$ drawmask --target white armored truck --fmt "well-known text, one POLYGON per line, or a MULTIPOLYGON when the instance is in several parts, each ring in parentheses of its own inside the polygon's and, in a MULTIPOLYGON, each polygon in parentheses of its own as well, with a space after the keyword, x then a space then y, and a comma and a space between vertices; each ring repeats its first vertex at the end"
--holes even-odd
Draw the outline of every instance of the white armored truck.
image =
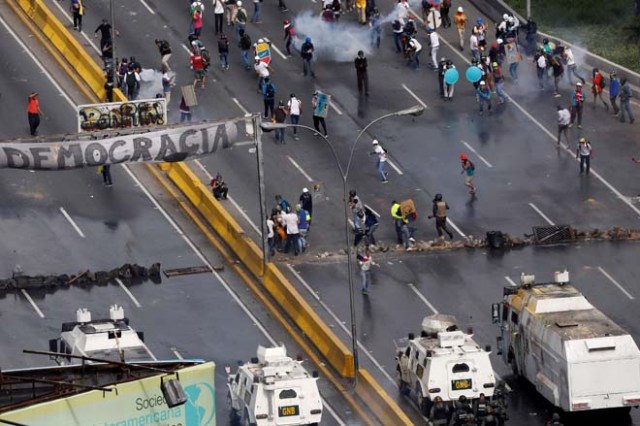
POLYGON ((498 338, 498 347, 504 361, 511 365, 514 374, 523 376, 536 387, 537 391, 554 405, 568 412, 589 410, 636 407, 640 405, 640 352, 635 342, 628 333, 595 307, 573 286, 569 284, 569 272, 555 272, 554 283, 536 283, 533 275, 522 275, 520 285, 516 287, 504 287, 504 301, 492 305, 493 322, 500 325, 501 334, 498 338))
POLYGON ((445 402, 456 401, 463 395, 470 401, 477 399, 482 392, 488 399, 493 395, 496 383, 489 356, 491 348, 483 349, 474 341, 471 334, 466 334, 458 329, 455 317, 448 315, 437 314, 423 318, 421 336, 416 338, 412 332, 407 339, 403 339, 396 353, 396 371, 401 392, 409 394, 412 389, 417 397, 420 408, 424 414, 428 415, 434 399, 439 396, 445 402))
MULTIPOLYGON (((156 360, 143 341, 144 337, 143 333, 137 332, 129 326, 129 320, 125 318, 123 308, 116 305, 110 307, 108 319, 102 319, 92 320, 91 312, 84 308, 78 309, 76 313, 76 322, 62 323, 61 338, 49 340, 50 352, 64 353, 76 356, 82 356, 111 361, 127 362, 156 360)), ((66 358, 70 363, 80 363, 76 358, 66 358)), ((57 358, 58 363, 65 363, 64 359, 57 358)))
POLYGON ((302 365, 302 361, 295 360, 287 356, 286 349, 283 345, 270 348, 259 346, 257 350, 257 358, 253 358, 250 362, 239 365, 238 370, 232 374, 229 366, 225 367, 228 376, 227 385, 232 424, 240 421, 244 425, 266 426, 287 425, 317 425, 321 420, 323 407, 317 384, 317 372, 310 375, 302 365))

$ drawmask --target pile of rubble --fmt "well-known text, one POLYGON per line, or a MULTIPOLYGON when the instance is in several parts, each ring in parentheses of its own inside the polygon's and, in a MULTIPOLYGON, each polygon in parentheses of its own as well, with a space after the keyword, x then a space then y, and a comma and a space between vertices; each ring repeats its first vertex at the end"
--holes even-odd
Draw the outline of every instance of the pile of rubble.
POLYGON ((161 282, 161 267, 160 263, 154 263, 148 268, 135 264, 127 264, 109 271, 95 271, 85 270, 74 275, 63 274, 59 275, 41 275, 33 276, 25 275, 19 265, 14 270, 12 278, 6 279, 0 279, 0 291, 9 291, 23 289, 52 289, 58 287, 80 286, 93 285, 106 285, 110 283, 115 283, 115 279, 120 279, 129 282, 135 280, 150 280, 156 284, 161 282))
MULTIPOLYGON (((478 238, 470 235, 462 239, 457 239, 452 241, 441 238, 428 241, 418 241, 412 246, 412 251, 423 252, 448 251, 466 248, 477 249, 498 248, 493 246, 487 237, 483 238, 478 238)), ((635 241, 640 240, 640 229, 614 227, 607 230, 592 229, 584 231, 570 228, 571 238, 562 242, 567 243, 581 241, 610 240, 616 240, 635 241)), ((501 244, 500 249, 511 249, 520 248, 531 245, 536 245, 540 244, 536 239, 534 235, 525 235, 522 237, 513 237, 505 233, 500 233, 501 244)), ((370 246, 370 252, 405 252, 404 245, 395 244, 387 245, 381 243, 376 246, 370 246)), ((336 255, 347 255, 344 248, 335 253, 325 251, 316 255, 317 258, 322 259, 336 255)))

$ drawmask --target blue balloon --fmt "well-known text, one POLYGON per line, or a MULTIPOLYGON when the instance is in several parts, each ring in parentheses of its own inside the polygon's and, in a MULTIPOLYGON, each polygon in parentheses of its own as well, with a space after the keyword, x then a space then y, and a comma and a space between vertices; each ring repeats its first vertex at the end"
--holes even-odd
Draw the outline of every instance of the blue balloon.
POLYGON ((447 70, 444 74, 444 79, 445 83, 451 85, 455 84, 458 80, 459 78, 459 74, 457 70, 457 69, 452 68, 447 70))
POLYGON ((472 83, 475 83, 481 80, 482 76, 482 71, 476 66, 470 66, 466 71, 466 79, 472 83))

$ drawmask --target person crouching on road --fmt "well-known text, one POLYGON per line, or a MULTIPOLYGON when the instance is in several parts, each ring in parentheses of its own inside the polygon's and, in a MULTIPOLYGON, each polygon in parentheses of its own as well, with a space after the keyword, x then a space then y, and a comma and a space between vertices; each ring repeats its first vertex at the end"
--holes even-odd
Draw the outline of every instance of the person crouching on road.
POLYGON ((216 177, 211 180, 210 184, 212 188, 212 192, 214 196, 217 200, 226 200, 227 198, 229 189, 221 174, 217 173, 216 177))

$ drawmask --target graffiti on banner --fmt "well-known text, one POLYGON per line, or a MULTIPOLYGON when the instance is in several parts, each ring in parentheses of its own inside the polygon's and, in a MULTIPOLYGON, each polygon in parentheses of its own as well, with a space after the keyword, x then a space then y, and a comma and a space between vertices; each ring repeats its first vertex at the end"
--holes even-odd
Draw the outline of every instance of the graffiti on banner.
POLYGON ((121 102, 81 105, 77 107, 78 132, 86 132, 101 131, 113 129, 133 128, 140 127, 165 125, 167 121, 166 100, 162 98, 121 102))

